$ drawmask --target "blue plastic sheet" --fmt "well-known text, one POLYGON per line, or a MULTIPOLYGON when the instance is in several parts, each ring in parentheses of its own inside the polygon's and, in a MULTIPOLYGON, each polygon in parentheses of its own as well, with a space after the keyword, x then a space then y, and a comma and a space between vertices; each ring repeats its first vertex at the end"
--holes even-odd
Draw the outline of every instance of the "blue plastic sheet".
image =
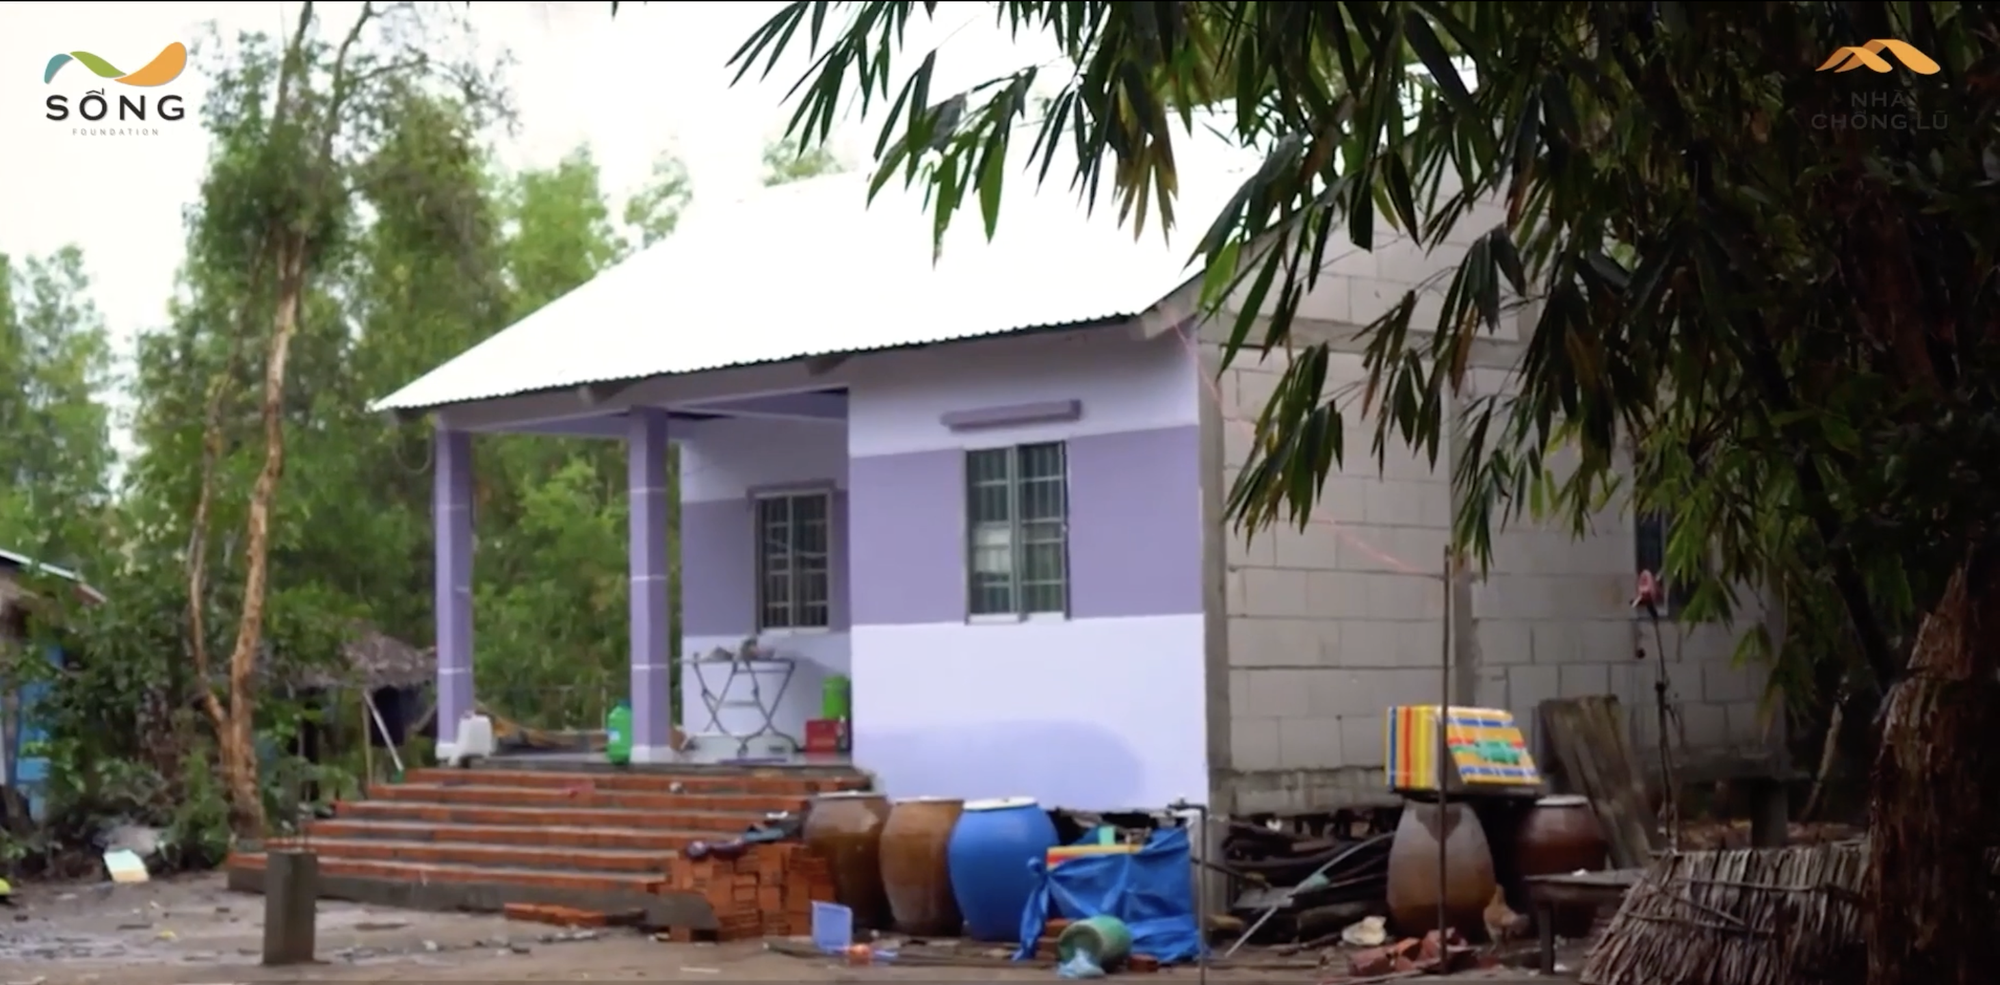
POLYGON ((1152 956, 1164 963, 1194 960, 1203 948, 1197 926, 1189 836, 1183 828, 1157 831, 1137 853, 1075 857, 1050 870, 1042 858, 1028 862, 1037 882, 1022 915, 1021 948, 1014 959, 1029 961, 1048 918, 1057 917, 1074 920, 1108 914, 1125 922, 1133 936, 1133 952, 1152 956))

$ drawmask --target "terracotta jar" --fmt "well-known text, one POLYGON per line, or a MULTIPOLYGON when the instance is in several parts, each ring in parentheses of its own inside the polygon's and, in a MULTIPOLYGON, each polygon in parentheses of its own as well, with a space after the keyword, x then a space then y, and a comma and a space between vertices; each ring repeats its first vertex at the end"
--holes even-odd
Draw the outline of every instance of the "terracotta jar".
MULTIPOLYGON (((1603 830, 1588 800, 1580 796, 1553 796, 1539 800, 1521 821, 1514 842, 1515 864, 1521 876, 1556 875, 1584 871, 1598 871, 1608 867, 1609 849, 1603 830)), ((1556 934, 1568 938, 1581 938, 1588 934, 1595 917, 1594 907, 1560 907, 1554 913, 1556 934)))
POLYGON ((1439 887, 1439 843, 1444 843, 1446 921, 1468 940, 1484 938, 1484 910, 1493 898, 1497 886, 1493 856, 1478 817, 1466 803, 1452 802, 1444 806, 1413 801, 1406 803, 1389 851, 1386 903, 1397 934, 1407 937, 1420 937, 1437 927, 1439 887))
POLYGON ((962 922, 950 882, 947 855, 951 835, 964 806, 962 800, 926 797, 898 801, 893 804, 880 838, 881 879, 896 930, 908 935, 938 937, 959 935, 962 922))
POLYGON ((888 927, 889 909, 883 886, 880 850, 882 834, 892 809, 885 795, 868 791, 849 791, 819 795, 811 801, 803 827, 803 839, 811 852, 826 860, 831 870, 837 902, 850 908, 856 928, 878 929, 888 927))

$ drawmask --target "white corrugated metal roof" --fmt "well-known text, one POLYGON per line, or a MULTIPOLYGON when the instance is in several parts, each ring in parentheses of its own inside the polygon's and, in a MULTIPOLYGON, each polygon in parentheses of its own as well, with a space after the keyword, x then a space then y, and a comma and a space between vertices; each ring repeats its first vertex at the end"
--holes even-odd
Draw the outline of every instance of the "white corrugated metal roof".
POLYGON ((844 174, 761 191, 739 202, 697 209, 674 235, 620 264, 373 405, 375 410, 421 409, 559 388, 841 353, 931 343, 1140 315, 1189 280, 1191 247, 1255 162, 1203 132, 1175 146, 1180 164, 1179 226, 1168 244, 1152 225, 1139 240, 1119 224, 1107 190, 1089 213, 1065 180, 1071 171, 1058 159, 1048 184, 1036 189, 1032 175, 1017 168, 1010 176, 997 235, 988 242, 975 204, 957 218, 934 265, 930 219, 921 194, 894 181, 869 205, 864 174, 844 174))
POLYGON ((106 599, 98 590, 84 582, 78 573, 69 569, 40 562, 29 556, 5 549, 0 549, 0 565, 27 571, 33 574, 61 579, 75 584, 80 592, 92 602, 103 603, 106 599))

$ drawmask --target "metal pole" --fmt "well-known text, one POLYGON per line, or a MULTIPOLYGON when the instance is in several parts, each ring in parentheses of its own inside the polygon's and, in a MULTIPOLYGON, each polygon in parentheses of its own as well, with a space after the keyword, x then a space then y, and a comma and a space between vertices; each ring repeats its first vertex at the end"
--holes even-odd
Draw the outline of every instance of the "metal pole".
MULTIPOLYGON (((386 723, 377 706, 372 699, 372 693, 364 687, 361 692, 363 702, 368 713, 381 733, 385 741, 385 746, 390 756, 396 772, 395 781, 400 783, 406 770, 396 745, 390 740, 386 723)), ((373 778, 371 773, 371 783, 373 778)))
POLYGON ((1447 811, 1449 802, 1447 765, 1451 754, 1449 734, 1451 712, 1453 572, 1451 547, 1447 545, 1444 553, 1443 576, 1443 631, 1442 635, 1438 741, 1435 782, 1437 793, 1436 837, 1438 842, 1437 875, 1437 926, 1441 953, 1446 939, 1448 926, 1447 887, 1447 811))
POLYGON ((1191 812, 1197 815, 1199 847, 1200 854, 1196 867, 1196 894, 1195 917, 1198 948, 1198 985, 1208 985, 1209 951, 1207 912, 1210 862, 1207 842, 1210 832, 1209 806, 1205 803, 1195 804, 1183 796, 1167 807, 1170 813, 1180 817, 1191 812))

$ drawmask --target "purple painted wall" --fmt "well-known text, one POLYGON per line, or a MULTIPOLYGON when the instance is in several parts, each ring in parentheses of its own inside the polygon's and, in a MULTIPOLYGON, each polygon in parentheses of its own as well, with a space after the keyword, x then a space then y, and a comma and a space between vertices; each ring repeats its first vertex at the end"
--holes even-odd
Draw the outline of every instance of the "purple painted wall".
MULTIPOLYGON (((748 636, 756 631, 753 505, 747 496, 734 499, 683 504, 681 511, 681 585, 683 605, 683 636, 748 636)), ((845 630, 850 624, 851 585, 846 571, 849 554, 849 493, 835 490, 832 497, 829 533, 830 572, 829 599, 830 630, 845 630)), ((754 449, 746 448, 744 454, 755 454, 754 449)))
POLYGON ((1046 805, 1108 810, 1203 797, 1208 789, 1206 631, 1197 365, 1183 340, 1170 337, 1141 340, 1121 332, 1077 333, 858 358, 849 373, 853 697, 855 757, 891 796, 1034 796, 1046 805), (967 620, 966 451, 1051 441, 1066 442, 1070 619, 967 620), (1026 415, 1017 423, 953 429, 951 422, 1009 416, 1026 406, 1071 406, 1075 414, 1026 415))
MULTIPOLYGON (((1071 617, 1080 619, 1197 613, 1202 611, 1199 445, 1197 426, 1075 436, 1067 441, 1070 508, 1071 617)), ((964 449, 854 458, 850 463, 852 547, 850 573, 854 586, 854 624, 899 625, 963 621, 967 614, 964 449)))
POLYGON ((1068 441, 1070 480, 1070 548, 1072 615, 1078 619, 1202 613, 1202 518, 1199 427, 1191 426, 1077 436, 1068 441))
POLYGON ((854 591, 854 620, 857 625, 896 625, 964 620, 967 611, 964 451, 953 449, 851 459, 849 466, 852 549, 848 569, 854 591))

